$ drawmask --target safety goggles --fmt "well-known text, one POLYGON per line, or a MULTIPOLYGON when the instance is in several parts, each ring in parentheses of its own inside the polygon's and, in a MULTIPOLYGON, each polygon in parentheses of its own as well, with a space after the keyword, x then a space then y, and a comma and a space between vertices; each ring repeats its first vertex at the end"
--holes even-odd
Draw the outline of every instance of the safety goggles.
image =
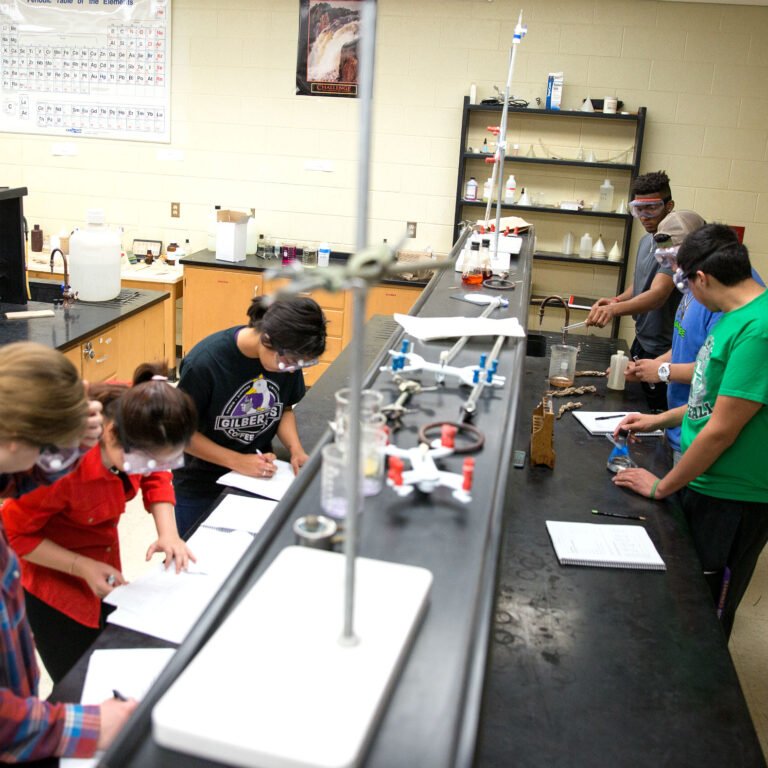
POLYGON ((653 218, 661 214, 664 210, 666 205, 670 200, 668 197, 663 199, 637 199, 629 203, 629 208, 631 215, 635 218, 643 219, 648 218, 653 218))
POLYGON ((691 277, 697 273, 695 271, 686 275, 681 268, 677 268, 673 276, 673 281, 677 289, 682 293, 686 293, 689 289, 689 282, 691 277))
POLYGON ((308 368, 317 365, 319 361, 317 358, 309 359, 303 359, 289 353, 284 350, 278 349, 276 352, 276 367, 282 372, 295 372, 296 370, 308 368))
POLYGON ((123 457, 123 471, 129 474, 134 474, 145 475, 153 472, 168 471, 182 467, 184 464, 184 456, 183 452, 174 457, 163 459, 158 459, 143 451, 134 449, 132 450, 124 450, 123 457))
POLYGON ((37 467, 46 473, 54 473, 65 469, 71 466, 76 462, 80 455, 79 447, 69 447, 61 448, 50 444, 39 447, 39 456, 36 462, 37 467))
POLYGON ((676 262, 679 246, 665 245, 658 246, 653 254, 656 260, 661 266, 674 271, 677 269, 677 262, 676 262))

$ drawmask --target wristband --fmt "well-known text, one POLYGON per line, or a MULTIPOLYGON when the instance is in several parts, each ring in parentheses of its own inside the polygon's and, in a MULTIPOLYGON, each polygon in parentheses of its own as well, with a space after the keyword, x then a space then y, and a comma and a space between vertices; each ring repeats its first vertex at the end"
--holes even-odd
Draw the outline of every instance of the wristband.
POLYGON ((658 480, 655 480, 652 486, 649 495, 650 500, 655 500, 655 497, 659 483, 660 483, 660 479, 656 479, 658 480))

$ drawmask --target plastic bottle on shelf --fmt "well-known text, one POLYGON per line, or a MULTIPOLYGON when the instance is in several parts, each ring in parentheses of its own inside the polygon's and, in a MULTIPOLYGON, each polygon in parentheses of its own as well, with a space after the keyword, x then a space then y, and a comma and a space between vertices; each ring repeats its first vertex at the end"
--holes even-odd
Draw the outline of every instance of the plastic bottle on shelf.
POLYGON ((35 224, 30 234, 31 240, 31 252, 42 252, 43 248, 44 235, 43 231, 38 224, 35 224))
POLYGON ((579 253, 579 258, 591 258, 593 241, 591 236, 589 233, 585 233, 580 240, 579 253))
POLYGON ((215 205, 213 210, 208 214, 207 237, 207 249, 212 252, 216 252, 216 240, 218 217, 218 211, 222 209, 220 205, 215 205))
POLYGON ((466 183, 465 192, 465 200, 470 201, 476 201, 477 197, 478 185, 475 177, 471 177, 466 183))
POLYGON ((492 188, 493 180, 492 178, 488 178, 485 182, 483 186, 483 201, 487 202, 488 201, 493 199, 493 192, 492 188))
POLYGON ((599 190, 599 196, 597 210, 604 212, 609 212, 613 210, 614 188, 609 179, 605 179, 599 190))
POLYGON ((331 246, 326 242, 324 242, 319 245, 318 250, 318 256, 317 267, 327 267, 329 263, 331 251, 331 246))
POLYGON ((258 234, 255 216, 255 208, 251 208, 247 224, 246 235, 246 255, 255 255, 257 251, 258 241, 258 234))
POLYGON ((510 174, 505 185, 504 199, 504 203, 510 205, 514 204, 514 200, 516 192, 516 181, 514 175, 510 174))
POLYGON ((610 371, 607 382, 607 388, 614 390, 625 390, 625 373, 628 362, 628 358, 624 354, 622 350, 618 350, 616 354, 612 355, 610 361, 610 371))

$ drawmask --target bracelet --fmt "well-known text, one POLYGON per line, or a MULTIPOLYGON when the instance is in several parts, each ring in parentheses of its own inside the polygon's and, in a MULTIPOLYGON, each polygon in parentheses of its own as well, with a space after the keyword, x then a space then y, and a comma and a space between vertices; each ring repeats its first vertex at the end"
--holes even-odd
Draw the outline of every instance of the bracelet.
POLYGON ((660 479, 656 479, 653 484, 650 491, 649 496, 650 500, 655 500, 655 497, 659 483, 660 483, 660 479))
POLYGON ((70 569, 70 574, 74 576, 74 571, 75 565, 78 560, 82 556, 78 555, 76 555, 71 564, 70 569))

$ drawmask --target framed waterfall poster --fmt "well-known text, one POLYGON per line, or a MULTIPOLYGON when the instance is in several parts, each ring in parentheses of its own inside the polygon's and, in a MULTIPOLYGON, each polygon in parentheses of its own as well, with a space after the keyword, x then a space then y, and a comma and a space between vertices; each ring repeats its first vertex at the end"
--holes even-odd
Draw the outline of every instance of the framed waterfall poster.
POLYGON ((360 32, 360 16, 362 0, 300 0, 300 17, 297 64, 296 91, 299 95, 356 97, 358 93, 358 43, 360 32))

